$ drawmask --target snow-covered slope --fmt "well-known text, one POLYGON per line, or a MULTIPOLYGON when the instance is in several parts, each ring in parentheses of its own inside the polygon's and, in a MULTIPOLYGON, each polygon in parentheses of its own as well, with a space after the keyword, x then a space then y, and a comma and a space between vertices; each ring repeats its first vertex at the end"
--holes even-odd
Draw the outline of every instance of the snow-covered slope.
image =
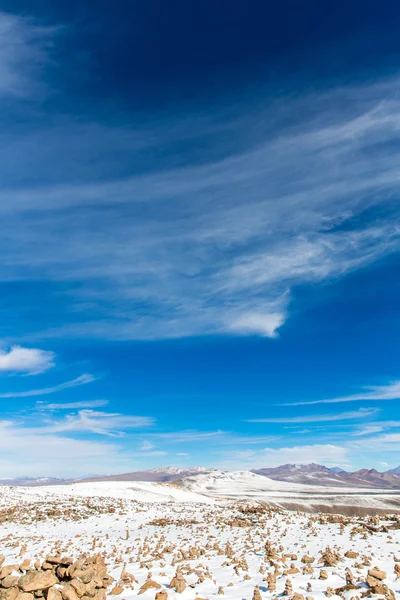
MULTIPOLYGON (((263 600, 311 594, 314 600, 324 600, 336 589, 345 585, 350 568, 357 585, 341 596, 333 595, 331 600, 345 600, 371 593, 366 584, 369 569, 376 567, 382 570, 388 598, 399 598, 399 584, 397 575, 400 532, 397 519, 386 515, 381 518, 360 517, 342 518, 271 510, 254 502, 212 501, 207 506, 203 495, 171 485, 148 482, 94 482, 79 484, 29 488, 2 486, 0 490, 0 508, 3 518, 0 523, 0 535, 6 565, 20 565, 23 559, 43 562, 47 556, 70 556, 74 560, 86 553, 90 555, 100 553, 106 561, 108 572, 115 581, 108 588, 107 598, 123 598, 133 600, 143 591, 142 600, 154 600, 156 591, 165 590, 169 600, 195 600, 199 598, 234 600, 252 599, 256 585, 263 600), (187 585, 183 593, 177 593, 170 585, 178 567, 187 585), (333 563, 324 564, 328 544, 335 553, 333 563), (157 588, 143 589, 150 575, 157 588), (271 575, 275 575, 276 591, 269 589, 271 575), (290 579, 292 589, 289 596, 283 593, 290 579), (303 563, 305 555, 313 561, 311 565, 303 563), (125 568, 132 577, 122 577, 125 568)), ((197 476, 197 488, 242 494, 260 486, 259 476, 244 471, 233 473, 201 474, 197 476)), ((275 489, 279 482, 269 482, 262 478, 265 488, 263 494, 289 494, 290 484, 285 484, 285 491, 275 489)), ((194 487, 192 476, 189 487, 194 487)))
POLYGON ((335 487, 318 487, 314 485, 299 484, 279 481, 247 471, 226 472, 222 471, 212 471, 214 472, 189 477, 182 480, 180 484, 184 489, 201 494, 217 498, 254 499, 285 508, 317 511, 353 513, 366 512, 370 509, 381 511, 390 510, 400 511, 400 492, 384 490, 335 487))
POLYGON ((20 498, 23 502, 33 501, 39 498, 52 499, 59 497, 74 497, 93 498, 97 497, 108 498, 121 498, 129 500, 152 503, 179 502, 190 502, 210 504, 215 503, 212 498, 201 495, 201 493, 184 489, 169 483, 151 482, 119 482, 88 482, 76 483, 51 487, 39 487, 31 488, 15 487, 10 489, 5 486, 0 489, 0 506, 4 497, 10 497, 11 492, 14 499, 20 498))

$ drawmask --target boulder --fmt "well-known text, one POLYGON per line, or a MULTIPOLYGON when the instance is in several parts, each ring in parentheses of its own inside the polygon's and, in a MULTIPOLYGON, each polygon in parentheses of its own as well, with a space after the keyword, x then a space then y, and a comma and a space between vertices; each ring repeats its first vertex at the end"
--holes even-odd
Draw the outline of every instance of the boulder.
POLYGON ((47 600, 62 600, 62 596, 60 590, 54 587, 50 587, 48 590, 47 596, 47 600))
POLYGON ((18 585, 21 590, 25 592, 30 592, 34 591, 47 589, 60 582, 52 571, 31 571, 24 575, 19 578, 18 585))

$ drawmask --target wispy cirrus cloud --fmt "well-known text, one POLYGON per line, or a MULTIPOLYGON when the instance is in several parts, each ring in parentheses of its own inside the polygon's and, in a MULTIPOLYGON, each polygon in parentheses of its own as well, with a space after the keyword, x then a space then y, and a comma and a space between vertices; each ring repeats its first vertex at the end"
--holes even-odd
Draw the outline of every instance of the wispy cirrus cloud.
POLYGON ((336 422, 348 420, 354 420, 362 418, 367 418, 376 415, 379 411, 379 409, 373 408, 369 409, 365 408, 360 408, 359 410, 339 413, 327 414, 319 414, 307 415, 292 417, 267 418, 251 419, 245 420, 250 423, 280 423, 284 424, 291 423, 303 423, 336 422))
POLYGON ((52 39, 56 32, 56 28, 42 27, 29 18, 0 11, 0 99, 6 97, 25 98, 38 89, 38 70, 48 61, 48 53, 52 43, 52 39))
POLYGON ((6 392, 0 394, 0 398, 19 398, 39 396, 51 394, 56 393, 61 391, 90 383, 96 380, 95 376, 86 373, 72 380, 54 386, 31 390, 27 390, 18 392, 6 392))
POLYGON ((79 410, 77 414, 67 415, 64 419, 52 420, 40 427, 41 434, 87 432, 114 437, 123 437, 125 430, 148 427, 154 425, 154 418, 145 416, 135 416, 117 413, 111 413, 99 411, 95 411, 91 409, 79 410))
POLYGON ((54 411, 58 410, 79 409, 87 409, 96 408, 104 406, 108 404, 108 400, 84 400, 82 401, 76 401, 60 403, 47 403, 40 401, 37 402, 36 407, 41 410, 50 410, 54 411))
POLYGON ((310 401, 302 401, 284 404, 281 406, 302 406, 306 405, 329 404, 342 403, 371 400, 376 401, 387 401, 400 399, 400 381, 394 381, 386 385, 368 386, 363 387, 364 391, 348 395, 310 401))
POLYGON ((65 336, 116 339, 150 339, 212 334, 277 336, 291 312, 291 291, 299 284, 327 282, 368 265, 400 248, 400 211, 392 199, 400 188, 398 179, 400 104, 397 95, 397 77, 359 86, 347 86, 276 100, 266 95, 267 102, 253 111, 251 98, 230 119, 227 107, 219 106, 212 119, 203 112, 170 116, 168 121, 139 125, 132 117, 121 130, 107 123, 69 123, 66 118, 23 139, 36 148, 33 173, 22 173, 13 157, 21 154, 21 140, 8 133, 5 175, 10 183, 3 192, 0 213, 9 223, 0 243, 4 248, 0 277, 5 281, 16 273, 28 288, 40 281, 51 281, 55 296, 46 289, 46 300, 52 307, 55 325, 50 328, 30 320, 25 339, 65 336), (183 167, 179 151, 172 152, 162 168, 141 168, 133 175, 120 174, 124 156, 134 156, 139 166, 153 148, 183 147, 188 161, 183 167), (257 118, 258 142, 225 148, 219 127, 239 141, 252 123, 257 118), (191 151, 200 136, 208 155, 190 161, 191 151), (37 179, 34 187, 18 184, 24 177, 37 179), (59 289, 65 290, 66 313, 61 308, 59 289), (52 173, 48 168, 47 148, 52 147, 52 173), (85 161, 81 155, 81 139, 94 141, 85 145, 85 161), (300 115, 296 125, 288 125, 292 114, 300 115), (375 210, 374 219, 359 217, 375 210), (104 164, 111 165, 104 178, 104 164), (63 231, 63 245, 58 242, 63 231))

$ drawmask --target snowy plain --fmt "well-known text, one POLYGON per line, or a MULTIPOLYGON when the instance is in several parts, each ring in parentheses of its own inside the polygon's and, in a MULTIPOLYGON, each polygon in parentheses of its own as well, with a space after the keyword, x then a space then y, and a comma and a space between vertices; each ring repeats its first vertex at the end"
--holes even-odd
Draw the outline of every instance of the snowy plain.
MULTIPOLYGON (((99 552, 105 557, 109 572, 118 584, 124 565, 138 582, 126 587, 118 597, 128 599, 136 596, 149 575, 167 591, 169 600, 191 600, 224 596, 227 600, 252 599, 255 585, 266 600, 282 595, 286 582, 290 577, 294 592, 320 600, 326 599, 328 588, 335 589, 345 585, 346 569, 350 567, 361 588, 341 596, 347 600, 369 591, 365 583, 369 567, 377 567, 387 572, 385 583, 400 599, 400 585, 393 570, 400 557, 400 526, 396 516, 382 515, 378 517, 362 516, 342 517, 286 511, 279 507, 296 499, 305 506, 327 498, 331 503, 348 501, 377 504, 380 509, 396 494, 362 493, 358 490, 333 490, 332 495, 325 489, 319 495, 314 487, 282 483, 246 472, 227 473, 214 472, 185 479, 179 485, 153 482, 99 482, 32 488, 0 486, 0 510, 2 515, 0 528, 1 552, 6 556, 6 564, 19 562, 24 558, 44 560, 47 554, 61 553, 76 558, 83 553, 91 554, 99 552), (180 595, 168 587, 177 567, 181 568, 188 586, 180 595), (338 564, 327 568, 317 562, 327 546, 341 555, 338 564), (265 547, 266 541, 278 550, 278 557, 273 567, 266 554, 265 547), (311 574, 303 574, 304 564, 301 559, 305 554, 315 558, 311 574), (269 572, 278 572, 276 592, 270 591, 266 580, 269 572), (349 550, 357 553, 357 559, 343 556, 349 550), (258 501, 274 504, 277 508, 269 509, 258 501), (227 557, 227 541, 232 548, 233 556, 227 557), (327 579, 319 579, 322 568, 327 572, 327 579), (261 506, 260 512, 250 512, 256 506, 261 506), (294 573, 284 574, 289 568, 294 573)), ((154 599, 156 590, 151 588, 140 596, 145 600, 154 599)))

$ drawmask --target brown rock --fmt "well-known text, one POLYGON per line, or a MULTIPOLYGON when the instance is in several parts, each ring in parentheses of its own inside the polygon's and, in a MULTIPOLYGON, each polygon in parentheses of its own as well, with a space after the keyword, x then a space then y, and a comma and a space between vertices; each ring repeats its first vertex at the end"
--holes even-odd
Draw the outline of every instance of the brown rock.
POLYGON ((47 589, 59 582, 57 578, 53 572, 49 571, 31 571, 26 574, 20 577, 18 583, 21 590, 25 592, 31 592, 33 591, 47 589))
MULTIPOLYGON (((111 590, 110 594, 113 595, 120 595, 124 590, 125 589, 121 586, 117 585, 111 590)), ((140 594, 140 591, 139 592, 140 594)))
POLYGON ((21 571, 25 571, 30 569, 30 559, 25 559, 19 566, 19 570, 21 571))
POLYGON ((358 552, 352 551, 348 551, 343 555, 348 558, 354 559, 358 558, 359 554, 358 552))
POLYGON ((155 596, 155 600, 167 600, 168 596, 166 590, 161 590, 158 592, 156 592, 155 596))
POLYGON ((175 575, 171 581, 170 584, 170 588, 175 590, 177 593, 181 593, 186 590, 187 585, 186 581, 183 576, 180 570, 177 570, 175 575))
POLYGON ((61 592, 62 598, 65 600, 78 600, 78 596, 75 590, 71 585, 67 584, 60 590, 61 592))
POLYGON ((19 569, 19 565, 15 564, 11 564, 13 565, 7 565, 1 568, 0 573, 0 579, 3 579, 9 575, 14 571, 18 571, 19 569))
POLYGON ((86 594, 86 585, 77 579, 72 579, 69 583, 74 589, 79 597, 81 597, 86 594))
POLYGON ((3 588, 7 588, 14 587, 18 585, 19 577, 21 576, 17 576, 9 575, 3 579, 1 583, 1 584, 3 588))
POLYGON ((56 569, 56 574, 59 579, 63 579, 66 577, 67 573, 67 568, 62 566, 58 566, 56 569))
POLYGON ((143 593, 150 589, 154 588, 155 589, 159 589, 163 586, 157 582, 151 579, 151 573, 149 573, 146 581, 141 587, 138 593, 138 595, 143 593))
POLYGON ((375 568, 370 569, 368 572, 368 576, 370 576, 381 581, 385 580, 387 576, 385 572, 375 567, 375 568))
POLYGON ((253 593, 253 597, 252 600, 262 600, 262 597, 259 589, 257 585, 254 589, 253 593))
POLYGON ((91 581, 95 574, 94 570, 91 568, 87 568, 89 569, 76 569, 73 571, 73 575, 74 579, 80 579, 81 582, 87 584, 91 581))
POLYGON ((83 584, 85 588, 85 591, 83 595, 81 596, 87 596, 91 598, 94 598, 97 592, 96 586, 96 582, 92 580, 89 584, 83 584))
POLYGON ((20 592, 17 597, 17 600, 34 600, 34 596, 32 593, 20 592))
POLYGON ((50 587, 47 594, 47 600, 62 600, 62 596, 60 590, 54 587, 50 587))
POLYGON ((16 600, 16 599, 19 594, 19 588, 17 587, 10 587, 12 588, 5 589, 1 589, 0 592, 0 599, 3 600, 16 600))

